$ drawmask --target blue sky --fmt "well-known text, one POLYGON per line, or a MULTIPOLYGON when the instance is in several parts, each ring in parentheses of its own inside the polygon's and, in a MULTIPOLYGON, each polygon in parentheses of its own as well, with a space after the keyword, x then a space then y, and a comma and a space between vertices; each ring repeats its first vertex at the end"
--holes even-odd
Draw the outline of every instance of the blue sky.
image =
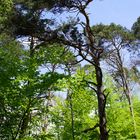
POLYGON ((131 28, 133 24, 137 19, 140 15, 140 0, 94 0, 90 5, 88 8, 88 12, 90 13, 91 24, 93 25, 101 23, 105 24, 109 24, 113 22, 117 24, 119 24, 128 28, 129 29, 131 28))

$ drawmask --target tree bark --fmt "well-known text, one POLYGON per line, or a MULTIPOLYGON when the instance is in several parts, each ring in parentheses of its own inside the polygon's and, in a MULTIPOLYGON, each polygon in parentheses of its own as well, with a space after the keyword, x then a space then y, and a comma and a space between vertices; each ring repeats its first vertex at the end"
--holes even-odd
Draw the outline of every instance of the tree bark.
POLYGON ((108 133, 106 125, 107 122, 105 110, 106 102, 106 97, 103 91, 103 84, 102 77, 103 79, 102 73, 102 69, 101 69, 99 61, 97 62, 96 63, 95 70, 96 74, 97 88, 97 92, 96 92, 98 100, 98 110, 99 120, 100 136, 100 140, 107 140, 108 138, 108 133))

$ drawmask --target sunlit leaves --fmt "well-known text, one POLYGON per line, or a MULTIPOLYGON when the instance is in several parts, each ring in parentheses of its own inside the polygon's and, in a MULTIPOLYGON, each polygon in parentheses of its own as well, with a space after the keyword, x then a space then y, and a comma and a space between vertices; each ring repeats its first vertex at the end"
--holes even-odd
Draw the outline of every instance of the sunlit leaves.
MULTIPOLYGON (((1 3, 0 6, 0 23, 1 23, 6 20, 11 10, 12 6, 12 0, 1 0, 0 3, 1 3)), ((1 28, 1 27, 0 26, 0 28, 1 28)))

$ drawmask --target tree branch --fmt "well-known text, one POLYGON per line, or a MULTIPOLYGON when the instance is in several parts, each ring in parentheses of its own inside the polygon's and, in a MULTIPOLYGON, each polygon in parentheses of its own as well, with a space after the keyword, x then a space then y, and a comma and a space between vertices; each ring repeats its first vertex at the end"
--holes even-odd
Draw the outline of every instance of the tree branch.
POLYGON ((99 124, 96 124, 94 127, 88 128, 82 131, 82 132, 87 133, 87 132, 95 130, 98 126, 99 128, 99 124))

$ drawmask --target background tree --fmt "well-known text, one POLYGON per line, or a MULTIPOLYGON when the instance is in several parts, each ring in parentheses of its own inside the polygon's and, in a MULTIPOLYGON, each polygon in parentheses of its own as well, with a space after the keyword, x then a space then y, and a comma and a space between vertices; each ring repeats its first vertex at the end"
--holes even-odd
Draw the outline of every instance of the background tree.
POLYGON ((136 22, 134 23, 132 27, 132 31, 133 31, 135 36, 136 36, 137 39, 140 39, 140 17, 138 17, 136 22))
MULTIPOLYGON (((136 130, 136 126, 135 121, 133 109, 132 98, 132 94, 131 87, 129 82, 127 71, 128 73, 125 63, 124 59, 127 60, 129 56, 129 51, 127 51, 127 47, 131 48, 133 47, 133 43, 135 40, 135 39, 132 33, 128 30, 119 25, 112 24, 110 25, 103 25, 101 24, 93 27, 93 31, 95 34, 97 41, 97 43, 98 45, 103 47, 104 48, 104 52, 103 57, 109 66, 109 71, 113 77, 117 84, 118 88, 122 88, 123 93, 126 97, 128 101, 131 115, 132 115, 134 123, 134 130, 136 130), (124 53, 125 52, 127 52, 128 55, 126 57, 124 53)), ((128 69, 130 69, 129 67, 128 69)))
POLYGON ((135 53, 135 60, 134 58, 133 62, 135 65, 133 66, 137 66, 135 67, 139 66, 140 62, 139 60, 140 50, 139 49, 140 43, 139 39, 140 41, 140 17, 138 17, 136 22, 134 22, 134 23, 131 29, 132 29, 132 31, 137 40, 136 40, 134 49, 132 50, 131 51, 135 53), (137 54, 137 58, 136 56, 137 54))

